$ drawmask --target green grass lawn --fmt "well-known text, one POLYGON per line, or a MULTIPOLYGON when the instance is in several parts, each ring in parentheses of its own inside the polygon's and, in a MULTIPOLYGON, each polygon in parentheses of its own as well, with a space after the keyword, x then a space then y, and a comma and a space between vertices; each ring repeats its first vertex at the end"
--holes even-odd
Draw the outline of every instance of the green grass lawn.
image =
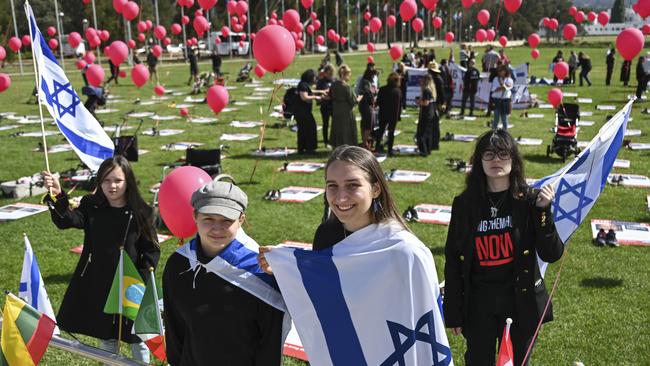
MULTIPOLYGON (((590 219, 601 218, 648 222, 650 218, 645 202, 648 190, 607 186, 583 224, 573 236, 565 254, 567 258, 554 302, 555 320, 542 329, 532 360, 535 365, 567 365, 578 359, 588 365, 650 365, 650 249, 641 247, 599 248, 591 244, 590 219)), ((223 162, 224 171, 236 178, 249 197, 246 231, 262 245, 275 244, 286 240, 311 241, 322 214, 322 199, 318 198, 304 204, 268 202, 262 199, 266 190, 294 185, 323 187, 323 173, 295 174, 277 172, 283 159, 264 159, 260 161, 252 184, 249 180, 255 160, 248 153, 257 148, 258 139, 244 142, 226 142, 230 147, 223 162)), ((78 259, 69 249, 82 243, 82 232, 78 230, 59 230, 52 224, 48 212, 22 220, 0 223, 0 283, 3 289, 17 292, 23 254, 22 232, 29 234, 54 308, 58 309, 68 282, 78 259)), ((234 112, 219 114, 217 124, 191 124, 182 119, 160 122, 160 128, 185 129, 183 134, 170 137, 139 136, 139 148, 151 151, 134 164, 141 191, 148 201, 152 198, 149 188, 160 180, 162 166, 185 156, 183 152, 160 151, 162 145, 177 141, 203 142, 205 147, 219 147, 221 133, 259 133, 258 130, 239 129, 228 126, 232 120, 248 121, 263 118, 271 125, 277 122, 265 113, 261 118, 258 105, 268 105, 268 101, 246 100, 252 103, 234 112)), ((453 197, 463 190, 464 174, 451 171, 445 163, 448 157, 468 159, 474 144, 458 142, 441 142, 440 149, 427 158, 395 157, 381 163, 386 171, 394 168, 430 171, 433 176, 420 185, 389 183, 400 211, 419 203, 451 204, 453 197)), ((605 87, 605 50, 601 48, 581 48, 593 57, 592 88, 569 86, 564 89, 593 99, 593 104, 583 104, 580 109, 593 111, 594 126, 580 128, 579 140, 590 140, 606 120, 607 112, 594 110, 597 103, 613 104, 620 108, 634 92, 634 87, 623 87, 618 81, 621 59, 617 60, 614 86, 605 87)), ((545 114, 545 119, 523 119, 516 110, 511 117, 512 135, 544 139, 542 146, 523 146, 527 177, 538 178, 554 172, 563 165, 557 156, 546 158, 546 145, 551 143, 554 118, 551 109, 530 111, 545 114)), ((14 131, 39 131, 39 125, 25 125, 17 129, 0 132, 0 181, 13 180, 45 169, 43 153, 33 152, 41 138, 9 137, 14 131)), ((120 113, 98 115, 108 125, 120 123, 124 113, 131 110, 155 112, 162 115, 178 115, 178 110, 166 105, 172 101, 183 103, 184 95, 153 106, 138 106, 132 103, 136 98, 147 99, 153 95, 152 84, 137 90, 129 79, 121 79, 119 86, 111 88, 111 94, 124 101, 107 107, 120 109, 120 113)), ((10 89, 0 95, 0 111, 12 111, 21 114, 38 115, 38 106, 26 104, 34 84, 34 75, 16 76, 10 89)), ((431 248, 441 281, 447 227, 415 223, 410 228, 431 248)), ((508 49, 513 65, 531 61, 530 75, 551 77, 547 67, 555 52, 554 48, 543 48, 541 57, 535 61, 529 59, 530 48, 508 49)), ((159 70, 161 81, 167 89, 187 92, 188 65, 164 63, 159 70)), ((441 133, 480 134, 486 130, 486 118, 478 118, 475 122, 442 120, 441 133)), ((619 172, 647 175, 650 170, 649 152, 622 149, 618 157, 631 160, 631 168, 619 172)), ((296 135, 286 128, 267 128, 264 146, 296 148, 296 135)), ((229 94, 231 100, 243 101, 253 90, 233 82, 244 60, 226 61, 223 68, 227 74, 228 84, 239 86, 229 94)), ((650 124, 648 116, 640 113, 649 103, 640 103, 634 107, 629 128, 643 129, 644 135, 630 138, 636 142, 649 142, 650 124)), ((60 365, 84 365, 90 362, 50 348, 43 364, 60 365)), ((397 128, 403 132, 396 138, 396 144, 413 144, 416 110, 410 110, 412 117, 401 120, 397 128)), ((301 56, 284 73, 284 77, 297 78, 304 69, 317 67, 321 57, 301 56)), ((62 171, 77 166, 78 160, 73 153, 50 154, 51 171, 62 171)), ((347 55, 343 56, 350 65, 355 79, 365 67, 367 54, 347 55)), ((457 365, 463 365, 464 340, 448 333, 457 365)), ((385 51, 374 56, 383 83, 392 65, 385 51)), ((159 276, 168 257, 176 248, 177 240, 163 242, 159 276)), ((68 76, 80 95, 82 82, 79 72, 68 65, 68 76)), ((194 116, 213 116, 207 105, 197 104, 189 110, 194 116)), ((319 132, 319 154, 308 159, 323 162, 327 156, 319 132)), ((545 99, 548 86, 532 86, 530 91, 545 99)), ((559 266, 551 265, 547 274, 549 290, 559 266)), ((48 137, 48 145, 63 143, 61 136, 48 137)), ((156 121, 145 118, 143 129, 153 127, 156 121)), ((267 75, 262 81, 270 86, 275 76, 267 75)), ((40 197, 33 197, 22 201, 36 203, 40 197)), ((2 198, 0 206, 16 201, 2 198)), ((287 365, 304 365, 287 359, 287 365)), ((209 63, 201 63, 201 69, 207 71, 209 63)), ((3 119, 0 126, 15 123, 3 119)), ((305 160, 291 155, 288 160, 305 160)), ((448 51, 437 50, 439 55, 446 55, 448 51)), ((319 112, 314 108, 315 117, 320 120, 319 112)), ((88 193, 76 190, 75 196, 88 193)), ((135 126, 138 120, 131 120, 129 124, 135 126)))

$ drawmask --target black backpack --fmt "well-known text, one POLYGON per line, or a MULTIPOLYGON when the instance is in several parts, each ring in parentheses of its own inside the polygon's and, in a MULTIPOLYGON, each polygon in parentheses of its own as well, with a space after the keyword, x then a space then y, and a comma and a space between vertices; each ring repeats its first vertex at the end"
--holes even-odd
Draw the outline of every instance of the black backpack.
POLYGON ((288 119, 292 117, 296 112, 296 108, 299 102, 299 96, 297 87, 290 87, 286 92, 283 98, 283 114, 284 118, 288 119))

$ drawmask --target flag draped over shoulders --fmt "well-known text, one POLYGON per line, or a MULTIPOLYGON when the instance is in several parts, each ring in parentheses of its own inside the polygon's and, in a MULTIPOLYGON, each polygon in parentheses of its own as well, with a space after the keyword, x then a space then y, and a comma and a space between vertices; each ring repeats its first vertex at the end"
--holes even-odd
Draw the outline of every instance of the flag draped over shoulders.
POLYGON ((388 224, 372 224, 354 233, 328 250, 314 251, 279 247, 266 254, 312 365, 453 365, 440 308, 441 302, 435 265, 431 253, 418 238, 400 227, 388 224))

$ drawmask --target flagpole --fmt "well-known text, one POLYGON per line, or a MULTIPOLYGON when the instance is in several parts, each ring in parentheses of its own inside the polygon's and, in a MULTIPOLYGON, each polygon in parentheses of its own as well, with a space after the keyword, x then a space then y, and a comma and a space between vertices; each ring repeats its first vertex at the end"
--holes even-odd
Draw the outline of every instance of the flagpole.
POLYGON ((162 336, 163 346, 165 350, 166 348, 166 341, 164 335, 163 324, 161 316, 159 309, 159 299, 158 297, 156 281, 153 267, 149 268, 151 279, 156 309, 157 309, 156 314, 158 324, 160 332, 159 335, 162 336))
MULTIPOLYGON (((13 0, 10 0, 14 27, 15 35, 18 39, 19 38, 17 25, 15 13, 14 4, 13 0)), ((23 67, 22 58, 20 50, 16 53, 18 53, 19 64, 20 70, 20 74, 22 75, 24 74, 23 67)))
POLYGON ((60 19, 60 16, 58 8, 58 0, 54 0, 55 10, 55 14, 57 27, 57 31, 59 40, 59 48, 61 64, 63 71, 65 71, 64 58, 63 52, 62 33, 62 27, 60 19))
POLYGON ((122 245, 120 248, 120 254, 118 266, 119 288, 118 306, 119 314, 118 336, 117 343, 117 354, 120 355, 120 345, 122 332, 123 312, 123 258, 124 248, 122 245))
MULTIPOLYGON (((37 89, 37 100, 39 107, 39 112, 41 129, 42 137, 42 143, 44 151, 46 170, 49 174, 51 172, 50 169, 48 151, 47 142, 45 134, 43 113, 41 100, 40 95, 41 86, 37 66, 35 54, 33 46, 32 47, 32 56, 34 69, 35 81, 37 89)), ((28 23, 28 27, 30 34, 30 39, 34 44, 34 37, 32 33, 32 29, 31 24, 30 15, 33 15, 28 0, 26 0, 24 6, 27 17, 28 23)), ((21 62, 21 75, 22 73, 22 60, 21 62)), ((12 1, 12 12, 13 10, 13 0, 12 1)))
MULTIPOLYGON (((94 28, 97 29, 97 20, 96 11, 95 0, 92 0, 92 8, 93 16, 94 28)), ((97 59, 97 63, 101 66, 101 54, 99 51, 99 47, 100 46, 96 47, 96 51, 97 55, 96 54, 97 59)))

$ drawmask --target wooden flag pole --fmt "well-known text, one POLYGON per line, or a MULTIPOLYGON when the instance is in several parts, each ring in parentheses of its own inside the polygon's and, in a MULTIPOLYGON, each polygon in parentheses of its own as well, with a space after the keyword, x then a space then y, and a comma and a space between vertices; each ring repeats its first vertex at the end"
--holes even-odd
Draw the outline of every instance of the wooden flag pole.
POLYGON ((122 245, 120 248, 120 254, 118 266, 119 288, 118 304, 119 316, 118 332, 117 347, 117 354, 120 355, 120 345, 122 333, 123 311, 123 285, 124 287, 123 280, 123 262, 124 248, 122 245))

